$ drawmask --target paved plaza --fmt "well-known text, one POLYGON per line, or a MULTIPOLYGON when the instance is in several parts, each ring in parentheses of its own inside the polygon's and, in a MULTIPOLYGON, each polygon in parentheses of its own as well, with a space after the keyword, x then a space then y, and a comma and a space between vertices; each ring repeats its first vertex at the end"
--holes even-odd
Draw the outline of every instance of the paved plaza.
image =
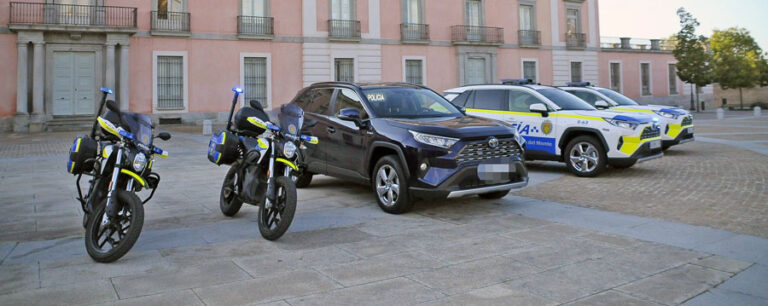
POLYGON ((285 305, 385 304, 624 305, 768 305, 768 156, 768 117, 752 118, 748 112, 728 113, 726 120, 715 120, 713 112, 696 116, 697 142, 671 148, 664 158, 621 170, 609 169, 600 178, 584 179, 567 174, 563 164, 530 162, 532 185, 497 201, 475 198, 417 203, 412 213, 390 216, 378 208, 370 188, 328 177, 318 177, 308 189, 299 189, 297 214, 288 233, 275 243, 259 236, 256 220, 257 207, 245 206, 235 218, 223 217, 218 208, 219 187, 227 168, 214 166, 205 159, 208 137, 197 134, 198 128, 173 128, 173 140, 160 145, 172 153, 169 159, 156 161, 154 168, 163 178, 155 198, 145 206, 145 228, 135 246, 125 257, 111 264, 97 264, 87 256, 83 241, 82 214, 75 197, 74 177, 65 172, 66 153, 76 133, 0 134, 0 305, 115 305, 231 305, 254 304, 285 305))

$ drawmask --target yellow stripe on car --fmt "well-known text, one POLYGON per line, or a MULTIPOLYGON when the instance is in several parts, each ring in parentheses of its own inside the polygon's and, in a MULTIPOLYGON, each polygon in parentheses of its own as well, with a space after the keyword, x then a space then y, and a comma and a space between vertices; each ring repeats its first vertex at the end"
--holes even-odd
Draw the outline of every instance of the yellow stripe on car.
POLYGON ((517 112, 505 111, 493 110, 477 109, 473 109, 467 108, 466 111, 481 112, 481 113, 502 114, 518 115, 531 116, 541 117, 541 114, 537 113, 529 112, 517 112))
POLYGON ((276 161, 281 162, 291 167, 293 170, 298 171, 298 167, 291 162, 283 158, 277 158, 276 161))
POLYGON ((621 152, 631 156, 631 155, 635 153, 640 146, 647 142, 657 140, 661 140, 661 136, 654 137, 641 140, 641 135, 636 136, 622 136, 623 142, 620 151, 621 152))
POLYGON ((637 112, 650 113, 654 113, 654 111, 650 110, 641 109, 623 108, 612 108, 609 110, 622 111, 637 112))
POLYGON ((125 169, 121 169, 121 173, 124 174, 126 174, 130 176, 134 179, 140 184, 144 187, 145 185, 146 187, 146 182, 137 174, 129 170, 125 169))
POLYGON ((600 117, 585 116, 581 115, 565 114, 558 114, 554 113, 556 114, 550 114, 551 117, 558 117, 571 118, 582 119, 591 120, 604 121, 604 119, 600 117))

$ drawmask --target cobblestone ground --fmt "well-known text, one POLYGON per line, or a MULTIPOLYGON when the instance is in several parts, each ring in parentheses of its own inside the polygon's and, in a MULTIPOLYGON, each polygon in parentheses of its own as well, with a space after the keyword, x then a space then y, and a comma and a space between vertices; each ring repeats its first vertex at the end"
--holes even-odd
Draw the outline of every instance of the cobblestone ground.
MULTIPOLYGON (((666 152, 664 158, 642 163, 628 169, 609 169, 598 178, 579 178, 571 175, 520 191, 517 195, 637 215, 717 228, 737 232, 768 237, 768 156, 731 146, 700 141, 674 146, 666 152)), ((696 121, 697 138, 710 137, 736 141, 747 146, 760 144, 753 141, 768 139, 768 117, 754 119, 747 117, 747 119, 730 119, 723 121, 708 119, 696 121)), ((537 170, 564 171, 564 165, 531 163, 528 169, 537 170)))
MULTIPOLYGON (((111 264, 95 264, 84 251, 80 209, 74 199, 74 178, 64 171, 65 156, 75 132, 24 135, 0 134, 0 305, 240 305, 266 303, 272 305, 399 304, 556 305, 649 305, 691 303, 768 304, 764 286, 768 279, 768 239, 717 232, 717 240, 689 226, 586 209, 518 196, 528 190, 492 202, 473 197, 447 201, 419 202, 413 212, 396 216, 380 212, 368 187, 319 176, 308 189, 300 189, 297 213, 289 232, 277 242, 266 241, 257 234, 256 207, 245 206, 235 218, 222 217, 218 207, 219 184, 227 168, 210 165, 205 156, 207 137, 183 132, 161 145, 172 153, 169 159, 156 161, 154 168, 162 175, 161 188, 145 209, 146 223, 137 244, 123 259, 111 264), (685 232, 680 244, 664 242, 670 231, 685 232), (654 227, 665 224, 654 236, 632 226, 654 227), (592 217, 592 227, 574 225, 592 217), (564 216, 579 208, 576 218, 564 216)), ((706 163, 689 169, 674 163, 667 165, 680 170, 668 172, 651 185, 662 189, 684 176, 690 184, 677 186, 676 193, 689 193, 703 204, 688 208, 688 214, 712 205, 722 213, 729 211, 721 205, 757 201, 766 193, 750 180, 745 173, 766 173, 753 151, 744 151, 738 172, 727 170, 729 147, 694 143, 670 153, 669 159, 701 159, 706 163), (696 190, 706 190, 713 171, 738 181, 726 186, 751 192, 749 196, 730 195, 729 201, 709 202, 696 190)), ((529 188, 532 192, 546 186, 562 194, 578 186, 594 196, 592 203, 621 203, 625 200, 663 211, 665 198, 634 187, 624 193, 609 192, 598 195, 594 185, 610 188, 604 180, 579 181, 567 175, 560 179, 529 188)), ((624 171, 610 171, 605 177, 628 186, 646 183, 629 175, 647 176, 662 171, 665 160, 624 171)), ((531 176, 537 183, 563 175, 559 167, 532 166, 531 176)), ((739 212, 738 217, 749 224, 756 221, 739 212)), ((562 198, 564 203, 575 203, 576 195, 562 198)), ((766 216, 764 209, 753 214, 766 216)), ((667 218, 662 212, 655 217, 667 218)))

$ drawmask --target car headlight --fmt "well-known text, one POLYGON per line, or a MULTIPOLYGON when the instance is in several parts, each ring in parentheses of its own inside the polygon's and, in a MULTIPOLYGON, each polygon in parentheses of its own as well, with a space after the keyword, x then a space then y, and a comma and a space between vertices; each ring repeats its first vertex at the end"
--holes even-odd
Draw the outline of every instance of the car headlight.
POLYGON ((283 144, 283 154, 286 158, 291 159, 295 156, 295 154, 297 147, 293 142, 289 141, 288 141, 283 144))
POLYGON ((609 118, 604 118, 606 121, 613 125, 624 128, 631 129, 633 130, 637 128, 638 124, 636 123, 622 120, 618 120, 609 118))
POLYGON ((677 119, 679 115, 678 115, 674 113, 662 111, 656 111, 655 113, 659 115, 660 116, 671 119, 677 119))
POLYGON ((459 139, 453 138, 434 135, 426 134, 413 131, 409 131, 417 142, 425 144, 439 147, 447 149, 453 146, 459 139))
POLYGON ((141 153, 137 153, 134 158, 133 163, 133 167, 136 172, 141 172, 145 167, 147 163, 147 159, 145 154, 141 153))

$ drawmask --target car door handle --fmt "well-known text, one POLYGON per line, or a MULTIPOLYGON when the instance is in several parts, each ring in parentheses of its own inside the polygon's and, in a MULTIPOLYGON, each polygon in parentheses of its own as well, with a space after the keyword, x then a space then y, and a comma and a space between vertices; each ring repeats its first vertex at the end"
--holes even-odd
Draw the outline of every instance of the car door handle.
POLYGON ((330 126, 327 129, 328 132, 332 134, 336 132, 336 129, 334 127, 330 126))

